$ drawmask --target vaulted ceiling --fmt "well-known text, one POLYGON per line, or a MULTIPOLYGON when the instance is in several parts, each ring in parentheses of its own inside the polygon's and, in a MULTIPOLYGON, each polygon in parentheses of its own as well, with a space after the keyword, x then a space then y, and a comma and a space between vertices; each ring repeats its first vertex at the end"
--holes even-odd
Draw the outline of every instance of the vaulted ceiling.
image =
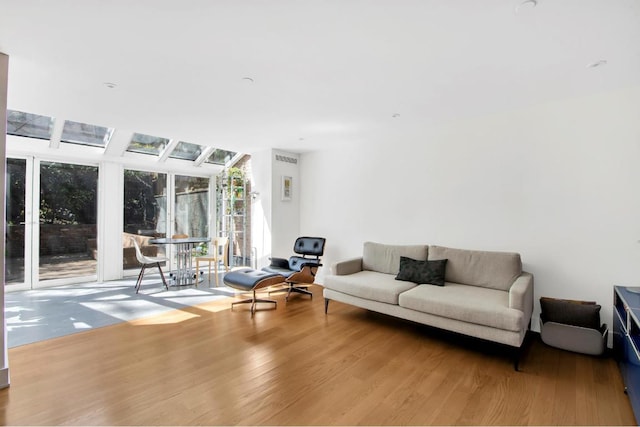
POLYGON ((498 112, 553 100, 640 85, 640 0, 108 0, 1 0, 0 5, 0 52, 10 55, 9 108, 71 120, 245 152, 272 147, 301 153, 327 146, 417 136, 431 123, 498 112))

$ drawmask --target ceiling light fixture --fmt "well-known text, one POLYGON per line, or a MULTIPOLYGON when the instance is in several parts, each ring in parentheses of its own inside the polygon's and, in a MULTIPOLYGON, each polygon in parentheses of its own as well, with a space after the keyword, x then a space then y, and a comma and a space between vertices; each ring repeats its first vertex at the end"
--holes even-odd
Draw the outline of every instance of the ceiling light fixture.
POLYGON ((400 117, 400 114, 398 113, 394 113, 392 116, 392 118, 396 118, 400 117))
POLYGON ((252 83, 254 82, 254 79, 249 77, 243 77, 242 80, 248 81, 252 83))
POLYGON ((112 89, 116 88, 117 86, 117 84, 110 82, 104 82, 104 84, 107 88, 112 89))
POLYGON ((607 65, 607 60, 598 60, 598 61, 588 64, 586 68, 591 68, 589 69, 601 67, 602 66, 607 65))

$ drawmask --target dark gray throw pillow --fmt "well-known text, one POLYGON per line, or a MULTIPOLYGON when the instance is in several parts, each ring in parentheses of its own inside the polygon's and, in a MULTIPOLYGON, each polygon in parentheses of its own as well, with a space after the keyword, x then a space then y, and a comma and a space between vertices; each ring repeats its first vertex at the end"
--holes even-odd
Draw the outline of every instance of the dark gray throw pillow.
POLYGON ((541 318, 544 323, 548 321, 569 325, 599 330, 600 326, 600 314, 601 306, 594 302, 586 301, 579 301, 558 299, 545 297, 540 297, 541 311, 541 318))
POLYGON ((445 275, 447 259, 423 261, 401 256, 400 259, 400 265, 398 274, 395 279, 397 280, 408 281, 418 284, 430 284, 440 286, 444 286, 445 282, 445 275))

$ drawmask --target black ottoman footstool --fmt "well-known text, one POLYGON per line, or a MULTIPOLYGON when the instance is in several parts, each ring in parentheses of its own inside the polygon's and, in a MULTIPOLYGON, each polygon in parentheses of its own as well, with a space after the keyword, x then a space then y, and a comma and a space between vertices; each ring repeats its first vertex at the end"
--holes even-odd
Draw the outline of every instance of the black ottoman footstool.
POLYGON ((233 302, 232 307, 236 304, 240 304, 251 303, 251 317, 256 312, 256 303, 273 303, 275 309, 277 305, 277 301, 269 299, 262 299, 256 298, 256 291, 260 289, 276 285, 285 282, 285 276, 275 273, 269 273, 264 271, 247 268, 234 270, 225 274, 222 281, 229 287, 243 291, 252 293, 252 298, 233 302))

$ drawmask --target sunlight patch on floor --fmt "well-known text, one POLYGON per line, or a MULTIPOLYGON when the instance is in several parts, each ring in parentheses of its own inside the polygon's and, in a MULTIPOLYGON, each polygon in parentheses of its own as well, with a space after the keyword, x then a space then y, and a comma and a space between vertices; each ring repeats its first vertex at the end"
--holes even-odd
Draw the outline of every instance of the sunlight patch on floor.
POLYGON ((121 300, 117 301, 97 301, 80 303, 79 305, 101 313, 108 313, 108 315, 124 321, 131 320, 132 316, 136 316, 140 313, 160 313, 165 311, 166 307, 161 304, 147 301, 136 301, 128 300, 124 301, 121 300))
POLYGON ((140 319, 143 323, 137 324, 153 324, 152 317, 172 311, 176 312, 176 316, 170 316, 162 323, 179 323, 199 316, 183 308, 212 303, 212 309, 205 309, 211 312, 221 311, 230 307, 226 304, 216 305, 218 301, 226 299, 232 294, 227 287, 210 287, 204 282, 197 287, 170 287, 168 291, 163 287, 159 276, 151 275, 143 281, 140 293, 135 293, 135 278, 118 280, 112 282, 79 284, 23 291, 9 292, 5 294, 5 307, 7 326, 7 340, 9 348, 114 324, 121 322, 130 322, 140 319))
POLYGON ((129 322, 133 325, 138 326, 160 325, 163 324, 174 324, 200 317, 201 316, 181 310, 177 310, 174 314, 161 316, 155 316, 145 319, 141 319, 129 322))

